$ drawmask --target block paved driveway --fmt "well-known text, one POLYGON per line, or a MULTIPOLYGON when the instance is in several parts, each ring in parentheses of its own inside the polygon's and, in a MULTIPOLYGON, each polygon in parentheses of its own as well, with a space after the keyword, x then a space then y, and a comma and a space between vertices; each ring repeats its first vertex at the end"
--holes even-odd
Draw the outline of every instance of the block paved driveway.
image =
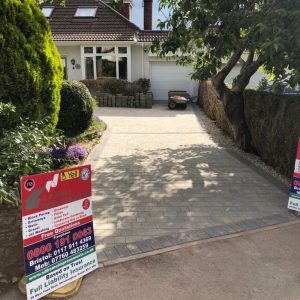
POLYGON ((93 169, 93 193, 94 227, 99 261, 103 262, 183 243, 242 231, 293 220, 297 218, 286 209, 288 197, 288 189, 271 177, 234 152, 217 144, 207 132, 201 120, 202 112, 196 107, 189 106, 185 111, 169 111, 165 104, 157 104, 151 109, 109 108, 99 108, 98 113, 109 127, 102 141, 95 149, 89 159, 93 169))

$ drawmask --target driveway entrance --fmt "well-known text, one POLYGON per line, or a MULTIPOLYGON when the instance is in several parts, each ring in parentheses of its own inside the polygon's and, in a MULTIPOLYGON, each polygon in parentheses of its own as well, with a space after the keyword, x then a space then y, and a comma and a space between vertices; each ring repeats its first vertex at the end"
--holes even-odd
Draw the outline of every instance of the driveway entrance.
POLYGON ((199 109, 190 107, 183 111, 170 111, 165 104, 156 104, 153 109, 99 108, 99 115, 109 125, 103 141, 98 145, 89 159, 93 169, 94 224, 99 261, 104 261, 174 245, 185 242, 227 234, 292 220, 297 218, 287 211, 288 188, 231 150, 216 143, 206 130, 201 120, 203 116, 199 109))

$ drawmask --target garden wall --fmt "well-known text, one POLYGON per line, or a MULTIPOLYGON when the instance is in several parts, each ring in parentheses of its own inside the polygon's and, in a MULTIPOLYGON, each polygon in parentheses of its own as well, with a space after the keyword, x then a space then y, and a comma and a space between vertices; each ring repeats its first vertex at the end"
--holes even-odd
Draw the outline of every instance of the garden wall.
MULTIPOLYGON (((252 144, 264 162, 272 166, 282 174, 288 176, 292 175, 294 166, 298 140, 300 136, 300 96, 286 95, 282 95, 264 92, 260 92, 251 90, 246 90, 244 94, 246 121, 252 137, 252 144)), ((209 116, 216 121, 217 125, 230 134, 225 116, 224 110, 220 101, 218 100, 211 82, 200 83, 199 94, 200 105, 209 116)))

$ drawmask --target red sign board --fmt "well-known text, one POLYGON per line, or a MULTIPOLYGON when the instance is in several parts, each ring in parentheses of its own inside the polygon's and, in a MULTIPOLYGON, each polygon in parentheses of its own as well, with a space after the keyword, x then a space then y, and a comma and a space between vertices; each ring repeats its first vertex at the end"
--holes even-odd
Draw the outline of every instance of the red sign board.
POLYGON ((288 207, 289 209, 294 210, 300 212, 300 140, 299 138, 297 151, 296 158, 294 172, 292 181, 290 194, 289 196, 288 207))
POLYGON ((21 179, 22 213, 23 235, 24 256, 27 296, 30 300, 37 299, 79 278, 97 268, 97 262, 93 229, 92 216, 91 185, 91 166, 87 165, 38 175, 26 176, 21 179))

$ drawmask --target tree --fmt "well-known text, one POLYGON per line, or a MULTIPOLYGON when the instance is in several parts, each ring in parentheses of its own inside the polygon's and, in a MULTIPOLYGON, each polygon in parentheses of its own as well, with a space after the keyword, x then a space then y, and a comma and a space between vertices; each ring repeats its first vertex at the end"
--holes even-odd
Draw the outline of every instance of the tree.
POLYGON ((285 80, 293 86, 300 82, 300 0, 198 0, 194 1, 184 0, 160 0, 160 8, 167 8, 171 11, 167 21, 159 21, 159 28, 170 30, 166 40, 162 42, 156 42, 153 47, 162 57, 170 52, 183 54, 177 57, 179 64, 192 64, 194 68, 192 79, 206 80, 211 78, 219 99, 223 104, 228 119, 231 125, 234 139, 239 143, 242 148, 247 149, 250 144, 250 136, 244 119, 243 92, 248 84, 251 77, 259 68, 263 68, 267 73, 272 74, 274 80, 285 80), (238 62, 242 65, 240 72, 233 82, 232 88, 228 88, 223 81, 238 62), (247 58, 243 60, 242 57, 247 53, 247 58))
POLYGON ((47 116, 50 116, 49 125, 53 127, 57 124, 60 105, 60 87, 63 77, 60 55, 53 42, 49 24, 47 20, 42 13, 35 0, 2 0, 0 3, 0 101, 6 103, 11 103, 16 106, 16 112, 18 116, 30 118, 32 120, 40 120, 47 116))

